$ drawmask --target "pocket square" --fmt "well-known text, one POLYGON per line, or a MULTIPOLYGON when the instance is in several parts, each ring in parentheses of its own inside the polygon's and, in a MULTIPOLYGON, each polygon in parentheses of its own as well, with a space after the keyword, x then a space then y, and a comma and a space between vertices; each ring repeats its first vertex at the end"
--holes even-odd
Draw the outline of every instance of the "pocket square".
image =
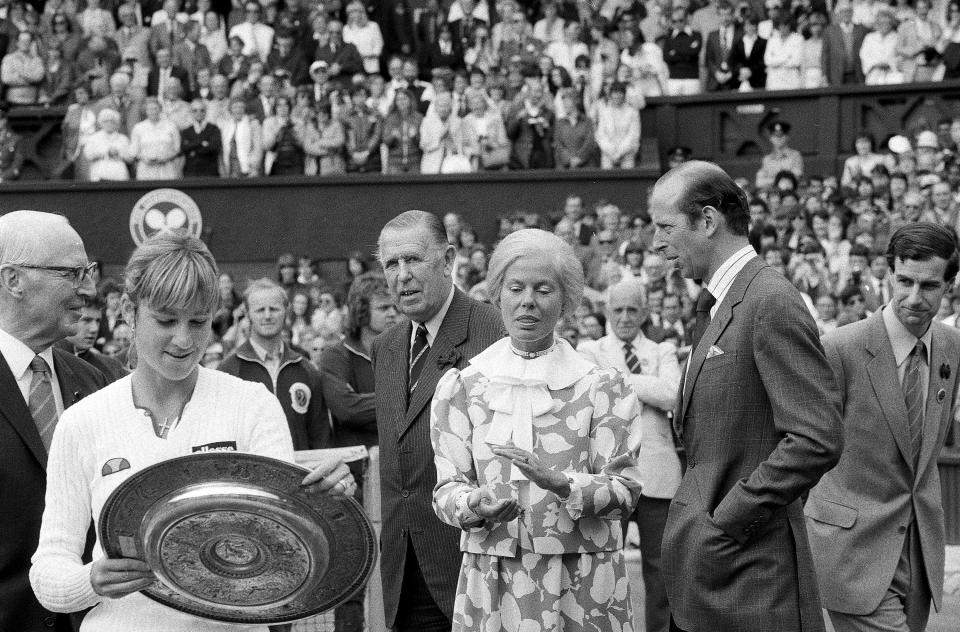
POLYGON ((719 356, 724 354, 725 352, 716 345, 712 345, 708 351, 706 359, 708 359, 719 356))

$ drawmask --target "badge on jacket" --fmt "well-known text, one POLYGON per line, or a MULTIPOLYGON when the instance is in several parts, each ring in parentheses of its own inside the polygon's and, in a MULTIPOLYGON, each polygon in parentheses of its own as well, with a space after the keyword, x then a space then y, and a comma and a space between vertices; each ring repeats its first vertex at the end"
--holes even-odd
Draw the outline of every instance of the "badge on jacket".
POLYGON ((305 414, 309 406, 312 393, 310 388, 305 384, 301 382, 297 382, 290 386, 289 392, 291 399, 291 406, 293 410, 300 414, 305 414))

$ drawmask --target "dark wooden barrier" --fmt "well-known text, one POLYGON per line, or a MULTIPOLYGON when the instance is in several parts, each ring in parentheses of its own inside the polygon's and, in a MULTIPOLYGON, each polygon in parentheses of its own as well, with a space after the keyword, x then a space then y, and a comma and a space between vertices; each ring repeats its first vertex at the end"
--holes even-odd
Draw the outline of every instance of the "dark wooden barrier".
POLYGON ((853 153, 855 135, 862 130, 869 130, 879 144, 895 134, 913 131, 925 126, 934 130, 939 119, 960 116, 960 81, 910 84, 900 86, 848 86, 824 89, 741 93, 711 93, 687 97, 651 98, 642 112, 642 133, 644 137, 656 137, 663 159, 667 149, 675 145, 684 145, 692 149, 694 157, 717 162, 734 175, 753 178, 759 166, 762 155, 771 151, 763 131, 768 123, 779 118, 789 121, 793 126, 790 145, 804 155, 807 174, 839 174, 844 159, 853 153))
POLYGON ((406 177, 357 175, 333 178, 284 177, 243 180, 213 179, 187 179, 169 182, 77 183, 62 181, 9 183, 0 187, 0 213, 25 208, 66 214, 85 241, 89 256, 111 264, 123 264, 133 247, 128 224, 132 209, 143 195, 157 188, 173 187, 189 195, 199 206, 203 219, 204 237, 220 263, 272 262, 279 252, 304 253, 323 260, 344 260, 353 249, 372 253, 380 227, 398 212, 415 208, 441 213, 457 212, 478 231, 481 240, 491 244, 496 238, 499 217, 522 211, 560 216, 567 194, 578 193, 589 206, 604 198, 631 213, 643 206, 648 189, 660 174, 654 170, 595 171, 577 172, 536 171, 454 176, 414 176, 406 177))

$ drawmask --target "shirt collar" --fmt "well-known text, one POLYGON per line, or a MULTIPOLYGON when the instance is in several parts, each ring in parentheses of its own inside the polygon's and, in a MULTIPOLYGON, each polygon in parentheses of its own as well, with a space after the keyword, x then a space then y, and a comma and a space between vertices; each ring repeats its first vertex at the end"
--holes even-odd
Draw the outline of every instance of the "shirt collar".
POLYGON ((573 349, 565 339, 558 338, 549 353, 532 359, 525 359, 512 352, 510 338, 503 338, 470 360, 470 365, 488 378, 503 378, 531 382, 544 382, 551 391, 570 387, 592 370, 595 366, 573 349))
POLYGON ((756 255, 756 251, 748 244, 729 257, 717 270, 708 283, 706 289, 713 295, 716 300, 711 312, 711 317, 715 315, 717 309, 722 302, 738 274, 756 255))
MULTIPOLYGON (((918 338, 910 332, 906 328, 896 316, 892 302, 883 307, 882 317, 892 348, 897 367, 901 366, 916 346, 918 338)), ((927 365, 930 366, 930 359, 932 335, 931 326, 919 340, 924 341, 927 365)))
MULTIPOLYGON (((635 350, 639 349, 645 337, 641 331, 636 337, 629 342, 630 346, 635 350)), ((613 339, 621 349, 627 342, 613 335, 613 339)))
MULTIPOLYGON (((431 318, 424 324, 427 329, 427 341, 430 346, 433 345, 439 331, 439 329, 448 311, 454 297, 455 289, 451 283, 450 291, 442 308, 431 318)), ((416 336, 416 331, 420 323, 412 321, 411 346, 416 336)))
MULTIPOLYGON (((252 348, 261 362, 266 362, 266 358, 269 351, 259 344, 251 337, 249 340, 252 348)), ((282 340, 277 351, 277 359, 281 358, 284 353, 284 346, 282 340)))
POLYGON ((30 363, 37 354, 45 360, 52 371, 54 365, 52 347, 47 348, 38 354, 34 353, 27 345, 4 330, 0 328, 0 353, 6 361, 15 378, 19 381, 30 368, 30 363))

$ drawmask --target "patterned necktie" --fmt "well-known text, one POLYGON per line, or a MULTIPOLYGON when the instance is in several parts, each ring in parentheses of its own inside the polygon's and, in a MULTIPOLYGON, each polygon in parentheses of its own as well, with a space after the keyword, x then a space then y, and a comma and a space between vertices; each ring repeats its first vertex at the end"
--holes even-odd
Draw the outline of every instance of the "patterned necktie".
POLYGON ((31 360, 30 367, 33 372, 29 394, 29 409, 39 433, 45 449, 49 452, 51 442, 58 417, 56 403, 54 397, 50 369, 46 361, 38 355, 31 360))
POLYGON ((716 302, 716 298, 705 288, 701 290, 698 298, 696 308, 696 318, 691 340, 691 349, 695 350, 701 339, 711 320, 710 311, 716 302))
POLYGON ((919 340, 908 359, 903 385, 904 396, 907 409, 907 419, 914 467, 917 465, 922 443, 924 416, 924 396, 922 382, 922 371, 926 369, 925 355, 925 344, 919 340))
POLYGON ((417 385, 422 370, 426 363, 429 347, 427 340, 427 330, 424 324, 420 324, 417 329, 415 339, 411 349, 410 357, 409 380, 408 382, 410 386, 409 391, 413 392, 417 385))
POLYGON ((637 374, 641 373, 641 364, 633 350, 632 343, 626 342, 623 346, 626 364, 629 370, 633 374, 637 374))

